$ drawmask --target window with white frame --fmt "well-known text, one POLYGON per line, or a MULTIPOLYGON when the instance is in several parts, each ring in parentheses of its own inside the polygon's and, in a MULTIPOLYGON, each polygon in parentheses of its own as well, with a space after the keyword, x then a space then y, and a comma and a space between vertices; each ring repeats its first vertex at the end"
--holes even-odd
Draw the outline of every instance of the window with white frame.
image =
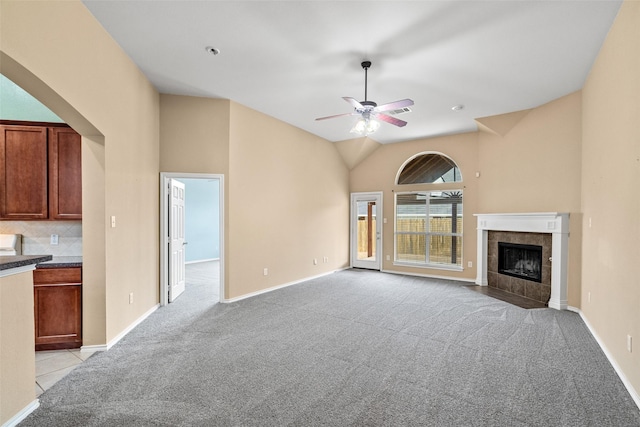
POLYGON ((456 268, 462 268, 462 251, 463 199, 462 190, 447 190, 443 191, 396 192, 395 203, 395 263, 429 267, 456 268))

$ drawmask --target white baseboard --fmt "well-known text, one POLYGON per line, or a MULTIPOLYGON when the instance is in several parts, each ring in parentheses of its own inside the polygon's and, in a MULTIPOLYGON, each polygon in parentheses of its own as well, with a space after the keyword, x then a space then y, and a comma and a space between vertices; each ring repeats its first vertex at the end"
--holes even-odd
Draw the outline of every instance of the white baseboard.
POLYGON ((349 267, 339 269, 335 270, 325 273, 309 277, 279 285, 269 288, 232 298, 228 299, 222 299, 221 297, 220 303, 231 303, 235 302, 280 289, 294 285, 298 284, 314 279, 329 275, 339 271, 349 269, 349 267))
POLYGON ((124 330, 105 345, 92 345, 82 346, 80 350, 82 354, 83 353, 87 353, 101 351, 106 351, 110 349, 114 345, 118 342, 132 330, 142 322, 150 315, 160 307, 158 303, 150 309, 137 319, 124 330))
POLYGON ((640 394, 636 391, 631 383, 627 378, 622 370, 595 331, 587 319, 579 308, 568 306, 567 310, 574 312, 580 315, 581 318, 598 344, 609 361, 629 393, 636 405, 640 410, 640 394))
POLYGON ((106 346, 108 351, 112 347, 137 326, 142 322, 155 311, 161 306, 156 304, 136 320, 132 323, 114 338, 108 342, 106 346))
POLYGON ((2 427, 12 427, 16 426, 40 406, 39 399, 36 399, 3 424, 2 427))
POLYGON ((201 263, 214 261, 218 261, 221 259, 219 258, 213 258, 209 259, 204 259, 191 261, 185 262, 185 265, 201 263))
POLYGON ((381 272, 399 275, 404 275, 411 276, 428 278, 449 280, 450 281, 467 282, 475 284, 476 278, 458 278, 450 276, 446 276, 426 274, 422 274, 416 273, 406 272, 391 270, 381 270, 381 272))

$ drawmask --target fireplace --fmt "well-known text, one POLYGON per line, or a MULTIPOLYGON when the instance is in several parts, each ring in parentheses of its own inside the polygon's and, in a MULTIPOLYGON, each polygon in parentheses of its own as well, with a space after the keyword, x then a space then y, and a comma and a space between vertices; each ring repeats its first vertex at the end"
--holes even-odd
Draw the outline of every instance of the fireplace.
POLYGON ((511 243, 502 242, 498 242, 498 273, 540 283, 542 280, 542 246, 511 243))
POLYGON ((490 286, 494 284, 500 289, 534 299, 547 301, 550 308, 562 310, 567 308, 567 289, 569 226, 569 214, 553 212, 533 213, 474 214, 477 218, 477 273, 476 284, 483 286, 490 286), (541 283, 528 280, 498 273, 498 242, 543 246, 541 275, 541 283))

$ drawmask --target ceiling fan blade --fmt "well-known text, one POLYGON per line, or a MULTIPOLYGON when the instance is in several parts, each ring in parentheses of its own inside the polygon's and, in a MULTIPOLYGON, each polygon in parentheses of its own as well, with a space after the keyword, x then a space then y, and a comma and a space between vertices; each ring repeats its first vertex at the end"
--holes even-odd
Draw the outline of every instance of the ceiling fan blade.
POLYGON ((409 106, 414 105, 414 101, 410 99, 402 99, 404 100, 400 100, 393 102, 381 105, 374 108, 374 111, 378 112, 379 111, 386 111, 398 109, 409 106))
POLYGON ((364 109, 364 106, 359 102, 355 99, 350 97, 343 97, 343 99, 349 103, 356 109, 364 109))
POLYGON ((338 117, 347 116, 357 115, 359 113, 353 112, 351 113, 346 113, 334 115, 318 118, 315 119, 316 121, 329 119, 338 117))
POLYGON ((399 127, 403 127, 408 124, 407 123, 407 122, 385 114, 379 113, 375 113, 375 117, 380 120, 394 125, 399 127))

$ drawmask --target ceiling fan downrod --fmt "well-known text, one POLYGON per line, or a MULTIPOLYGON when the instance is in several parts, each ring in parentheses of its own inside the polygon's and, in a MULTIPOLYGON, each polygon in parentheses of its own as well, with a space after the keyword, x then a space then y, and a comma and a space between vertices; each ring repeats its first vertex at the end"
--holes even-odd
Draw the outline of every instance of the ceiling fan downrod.
POLYGON ((367 80, 369 67, 371 67, 371 61, 362 61, 360 64, 364 70, 364 101, 360 103, 363 105, 367 105, 375 107, 377 105, 375 102, 371 102, 367 101, 367 86, 368 88, 367 80))

